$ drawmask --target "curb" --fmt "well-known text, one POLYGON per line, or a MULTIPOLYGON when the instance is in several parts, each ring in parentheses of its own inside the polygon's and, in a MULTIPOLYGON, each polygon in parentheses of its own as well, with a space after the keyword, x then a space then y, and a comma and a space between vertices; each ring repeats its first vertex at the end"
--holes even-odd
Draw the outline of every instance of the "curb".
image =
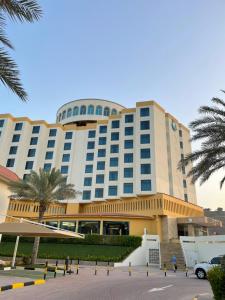
POLYGON ((13 283, 13 284, 0 287, 0 291, 3 292, 1 291, 5 291, 7 290, 20 288, 33 285, 40 285, 45 283, 45 280, 41 279, 39 279, 37 280, 25 282, 21 282, 13 283))

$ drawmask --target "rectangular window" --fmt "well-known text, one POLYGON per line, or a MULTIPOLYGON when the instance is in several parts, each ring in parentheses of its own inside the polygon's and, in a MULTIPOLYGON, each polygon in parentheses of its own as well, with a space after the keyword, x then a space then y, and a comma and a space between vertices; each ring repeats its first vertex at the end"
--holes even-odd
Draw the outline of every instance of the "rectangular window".
POLYGON ((16 123, 15 126, 15 131, 19 131, 22 130, 23 124, 24 123, 16 123))
POLYGON ((57 129, 50 129, 49 134, 50 137, 52 137, 56 136, 57 132, 57 129))
POLYGON ((47 144, 47 147, 50 148, 54 148, 55 144, 55 140, 49 140, 47 144))
POLYGON ((186 188, 187 188, 187 184, 186 180, 183 180, 183 187, 186 188))
POLYGON ((93 161, 94 159, 94 153, 87 153, 86 156, 86 161, 93 161))
POLYGON ((98 157, 105 157, 106 155, 106 149, 99 149, 98 152, 98 157))
POLYGON ((64 143, 64 150, 71 150, 71 143, 64 143))
POLYGON ((185 167, 183 165, 182 170, 182 174, 183 174, 187 173, 185 171, 185 167))
POLYGON ((188 196, 185 192, 184 197, 184 199, 187 203, 188 201, 188 196))
POLYGON ((20 138, 20 134, 15 134, 14 136, 13 134, 12 142, 19 142, 20 138))
POLYGON ((117 181, 118 179, 118 172, 116 171, 110 171, 109 174, 109 180, 112 181, 117 181))
POLYGON ((99 145, 106 145, 106 137, 99 137, 99 145))
POLYGON ((119 145, 115 144, 114 144, 110 146, 110 153, 119 153, 119 145))
POLYGON ((87 145, 87 149, 94 149, 95 147, 95 142, 93 141, 89 141, 87 145))
POLYGON ((149 144, 150 142, 150 134, 141 134, 140 137, 140 143, 143 144, 149 144))
POLYGON ((66 132, 65 135, 65 139, 72 139, 73 133, 74 132, 66 132))
POLYGON ((113 120, 111 124, 111 128, 119 128, 120 126, 120 121, 118 120, 113 120))
POLYGON ((26 170, 30 170, 33 169, 33 161, 27 161, 25 167, 26 170))
POLYGON ((110 167, 117 167, 118 165, 118 157, 114 157, 110 158, 110 167))
POLYGON ((18 147, 17 146, 14 146, 10 147, 9 155, 10 154, 16 154, 17 152, 18 147))
POLYGON ((85 178, 84 179, 84 186, 91 186, 92 184, 92 178, 91 177, 87 177, 85 178))
POLYGON ((95 191, 95 198, 103 198, 103 190, 104 192, 103 188, 96 188, 95 191))
POLYGON ((68 166, 61 166, 61 174, 68 174, 68 166))
POLYGON ((184 154, 181 154, 181 160, 185 159, 184 158, 184 154))
POLYGON ((181 140, 180 144, 180 148, 183 149, 183 142, 181 140))
POLYGON ((179 130, 179 136, 182 137, 182 130, 179 130))
POLYGON ((133 127, 125 127, 125 136, 128 136, 133 135, 134 129, 133 131, 133 127))
POLYGON ((125 140, 124 143, 124 148, 127 149, 132 149, 133 147, 133 140, 125 140))
POLYGON ((83 195, 82 199, 85 200, 90 200, 91 198, 91 191, 86 191, 88 190, 84 191, 83 190, 83 195))
POLYGON ((43 168, 45 169, 43 170, 47 172, 51 170, 51 163, 45 163, 43 168))
POLYGON ((30 145, 37 145, 38 141, 38 137, 32 137, 30 141, 30 145))
POLYGON ((107 133, 107 126, 103 125, 104 126, 100 126, 99 129, 99 133, 107 133))
POLYGON ((140 155, 141 159, 146 159, 151 157, 150 149, 148 148, 143 148, 145 149, 140 149, 140 155))
POLYGON ((6 167, 14 167, 15 159, 8 159, 7 162, 6 167))
POLYGON ((145 117, 150 115, 150 112, 149 107, 144 107, 146 108, 141 108, 140 111, 140 115, 141 117, 145 117))
POLYGON ((70 160, 70 154, 63 154, 62 158, 62 162, 69 162, 70 160))
POLYGON ((4 121, 6 120, 1 119, 0 122, 0 127, 1 129, 4 125, 4 121))
POLYGON ((128 153, 124 154, 124 163, 132 163, 133 161, 133 153, 128 153))
POLYGON ((112 132, 111 135, 111 141, 115 141, 119 140, 119 132, 112 132))
POLYGON ((96 131, 94 130, 90 130, 88 133, 88 138, 95 138, 96 134, 96 131))
POLYGON ((52 159, 53 157, 53 152, 52 151, 48 151, 47 153, 46 151, 45 159, 48 160, 52 159))
POLYGON ((126 193, 133 193, 133 183, 124 183, 123 188, 123 192, 126 193))
POLYGON ((124 178, 132 178, 133 176, 133 168, 124 168, 124 178))
POLYGON ((32 131, 33 134, 38 134, 40 131, 40 126, 33 126, 32 131))
POLYGON ((141 121, 140 124, 140 129, 142 130, 146 130, 150 129, 150 122, 148 121, 141 121))
POLYGON ((108 195, 111 196, 117 196, 117 186, 109 186, 108 189, 108 195))
POLYGON ((86 165, 85 168, 85 173, 92 173, 93 171, 93 165, 86 165))
POLYGON ((134 115, 132 114, 128 114, 130 115, 125 115, 125 123, 132 123, 134 120, 134 115))
POLYGON ((141 164, 141 174, 151 174, 151 164, 141 164))
POLYGON ((101 161, 97 162, 97 170, 105 170, 105 162, 104 161, 101 161))
POLYGON ((151 191, 151 180, 141 180, 141 191, 151 191))
POLYGON ((36 152, 36 149, 29 149, 28 152, 28 157, 34 157, 36 152))
POLYGON ((100 174, 96 175, 96 184, 103 184, 104 182, 104 174, 100 174))

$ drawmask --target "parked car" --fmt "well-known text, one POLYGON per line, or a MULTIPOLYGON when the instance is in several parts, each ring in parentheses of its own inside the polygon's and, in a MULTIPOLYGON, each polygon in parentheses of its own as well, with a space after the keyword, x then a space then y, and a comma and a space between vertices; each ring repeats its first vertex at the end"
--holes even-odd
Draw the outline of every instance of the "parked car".
POLYGON ((205 279, 207 276, 207 272, 215 266, 217 266, 221 264, 221 259, 223 255, 219 255, 221 256, 213 257, 209 262, 205 262, 199 263, 194 266, 194 272, 196 276, 200 279, 205 279))

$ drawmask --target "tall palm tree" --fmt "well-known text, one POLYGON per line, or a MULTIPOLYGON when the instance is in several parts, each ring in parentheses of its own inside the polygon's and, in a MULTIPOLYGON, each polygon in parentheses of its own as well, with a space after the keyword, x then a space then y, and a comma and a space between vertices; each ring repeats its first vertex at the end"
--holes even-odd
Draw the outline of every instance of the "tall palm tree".
POLYGON ((25 22, 23 21, 32 22, 39 20, 42 14, 42 11, 36 0, 0 0, 0 80, 3 85, 7 86, 23 101, 27 101, 27 94, 22 85, 20 79, 18 67, 14 60, 10 56, 8 52, 4 48, 4 46, 13 49, 13 45, 12 44, 7 37, 5 31, 6 19, 8 16, 11 20, 16 21, 25 22))
MULTIPOLYGON (((187 176, 192 178, 192 183, 194 183, 199 179, 201 184, 207 181, 211 175, 225 167, 225 101, 219 98, 212 98, 213 106, 200 106, 199 111, 201 117, 190 123, 189 127, 191 128, 194 134, 191 139, 193 141, 201 141, 201 148, 185 156, 184 159, 179 162, 178 167, 180 169, 186 166, 190 163, 195 163, 194 165, 188 173, 187 176)), ((220 187, 221 189, 225 181, 225 176, 222 176, 220 183, 220 187)))
MULTIPOLYGON (((9 188, 14 195, 18 198, 25 199, 29 199, 39 203, 39 212, 38 221, 40 224, 43 220, 44 215, 48 208, 50 204, 55 202, 58 200, 75 198, 77 193, 74 189, 74 185, 70 184, 66 184, 65 178, 61 175, 60 171, 53 168, 52 170, 47 172, 42 169, 39 169, 39 173, 32 171, 24 180, 16 181, 11 181, 9 184, 9 188)), ((32 263, 35 263, 37 257, 40 239, 39 237, 36 237, 34 243, 32 254, 32 263)))

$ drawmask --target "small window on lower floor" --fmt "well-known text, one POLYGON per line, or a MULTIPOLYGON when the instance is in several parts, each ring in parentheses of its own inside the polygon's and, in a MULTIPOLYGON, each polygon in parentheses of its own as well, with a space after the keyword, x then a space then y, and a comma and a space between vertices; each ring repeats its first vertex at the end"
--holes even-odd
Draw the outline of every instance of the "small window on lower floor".
POLYGON ((151 180, 141 180, 141 191, 151 191, 151 180))
POLYGON ((103 190, 104 192, 103 188, 96 188, 95 191, 95 198, 103 198, 103 190))
POLYGON ((108 191, 108 195, 111 196, 117 196, 117 186, 109 186, 108 191))
POLYGON ((48 172, 49 171, 51 170, 51 163, 45 163, 44 166, 44 171, 48 172))
POLYGON ((85 200, 90 200, 91 198, 91 191, 85 190, 83 191, 83 195, 82 199, 85 200))
POLYGON ((29 170, 33 169, 33 161, 27 161, 25 167, 26 170, 30 169, 29 170))
POLYGON ((14 167, 15 159, 8 159, 6 165, 6 167, 14 167))
POLYGON ((188 201, 188 196, 185 192, 184 197, 184 199, 187 203, 188 201))
POLYGON ((123 192, 126 193, 133 193, 133 183, 124 183, 123 188, 123 192))
POLYGON ((61 166, 61 174, 68 174, 68 166, 61 166))

